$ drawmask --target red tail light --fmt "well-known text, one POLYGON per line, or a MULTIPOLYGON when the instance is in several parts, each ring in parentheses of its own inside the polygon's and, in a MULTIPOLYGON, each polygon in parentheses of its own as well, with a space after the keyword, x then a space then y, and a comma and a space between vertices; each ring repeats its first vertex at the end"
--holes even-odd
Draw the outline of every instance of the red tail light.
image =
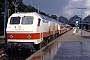
POLYGON ((36 26, 40 26, 40 22, 41 20, 42 19, 38 18, 38 25, 36 26))

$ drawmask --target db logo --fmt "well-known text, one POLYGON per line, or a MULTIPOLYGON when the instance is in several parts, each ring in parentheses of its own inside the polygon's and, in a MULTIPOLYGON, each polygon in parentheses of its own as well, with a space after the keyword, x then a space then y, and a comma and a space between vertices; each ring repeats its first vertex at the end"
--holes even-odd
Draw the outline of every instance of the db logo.
POLYGON ((21 28, 20 24, 18 27, 19 28, 21 28))

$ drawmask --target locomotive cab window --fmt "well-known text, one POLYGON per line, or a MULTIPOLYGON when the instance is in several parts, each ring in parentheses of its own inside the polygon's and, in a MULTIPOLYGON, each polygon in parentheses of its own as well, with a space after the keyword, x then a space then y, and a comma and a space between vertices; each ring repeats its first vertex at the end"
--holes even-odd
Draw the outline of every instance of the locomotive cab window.
POLYGON ((20 17, 11 17, 10 22, 10 24, 20 24, 20 17))
POLYGON ((33 21, 34 17, 30 16, 25 16, 21 18, 23 19, 22 20, 21 24, 33 24, 33 21))

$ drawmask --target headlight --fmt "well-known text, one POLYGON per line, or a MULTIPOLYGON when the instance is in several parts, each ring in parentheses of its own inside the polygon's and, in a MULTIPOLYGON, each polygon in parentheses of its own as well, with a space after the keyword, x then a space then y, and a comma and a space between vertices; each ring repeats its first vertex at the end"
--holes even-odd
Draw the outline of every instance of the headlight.
POLYGON ((12 37, 14 36, 10 35, 10 39, 14 38, 12 37))
POLYGON ((29 34, 27 38, 30 39, 31 37, 29 34))

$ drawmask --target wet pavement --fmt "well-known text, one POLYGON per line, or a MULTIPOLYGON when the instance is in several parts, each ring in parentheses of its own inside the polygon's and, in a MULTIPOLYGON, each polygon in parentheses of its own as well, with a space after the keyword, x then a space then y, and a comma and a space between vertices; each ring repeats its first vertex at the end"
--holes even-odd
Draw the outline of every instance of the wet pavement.
POLYGON ((61 46, 52 60, 90 60, 90 42, 86 42, 76 41, 77 42, 73 41, 75 42, 63 42, 62 41, 61 46))
POLYGON ((31 59, 32 60, 90 60, 90 33, 83 31, 83 33, 81 37, 79 34, 73 35, 72 31, 73 33, 73 30, 70 31, 62 35, 53 41, 55 42, 49 46, 42 51, 40 52, 31 59))
POLYGON ((53 45, 46 48, 46 50, 40 53, 31 60, 90 60, 90 42, 86 42, 76 41, 69 41, 67 42, 61 42, 60 44, 60 42, 57 44, 53 44, 53 45))
POLYGON ((59 49, 61 45, 61 43, 59 41, 57 44, 55 43, 52 44, 42 51, 34 57, 30 60, 49 60, 53 59, 59 49))

